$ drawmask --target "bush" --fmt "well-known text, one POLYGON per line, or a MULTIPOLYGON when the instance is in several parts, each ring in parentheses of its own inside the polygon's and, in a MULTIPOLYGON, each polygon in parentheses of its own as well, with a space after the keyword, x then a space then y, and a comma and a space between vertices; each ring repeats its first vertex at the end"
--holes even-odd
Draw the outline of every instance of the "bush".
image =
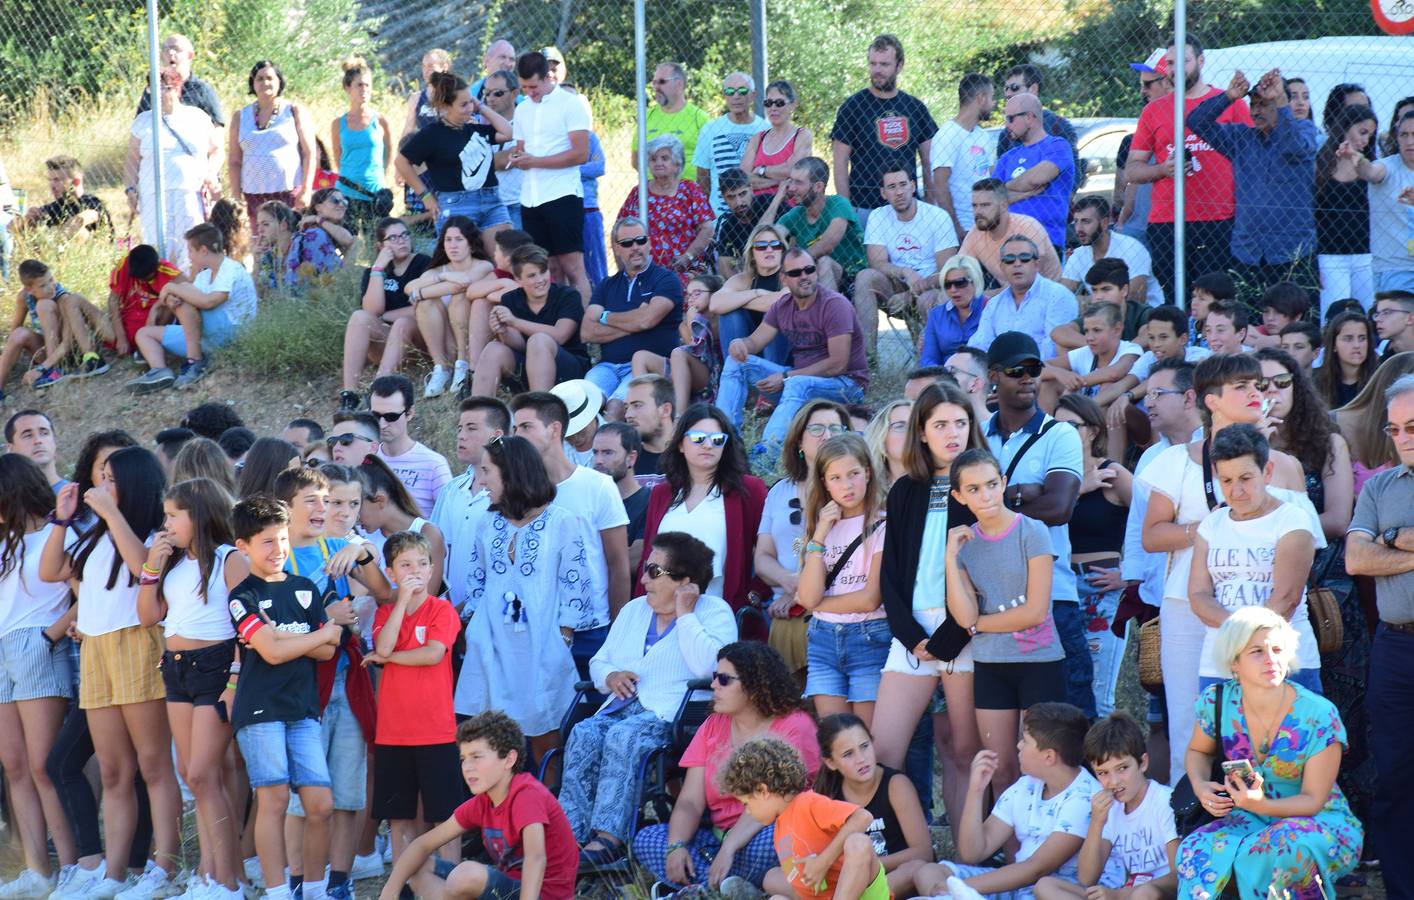
POLYGON ((326 376, 341 369, 344 329, 351 313, 358 305, 359 268, 351 263, 347 268, 327 282, 313 284, 301 295, 282 293, 268 295, 260 301, 258 315, 220 355, 251 376, 292 375, 326 376))

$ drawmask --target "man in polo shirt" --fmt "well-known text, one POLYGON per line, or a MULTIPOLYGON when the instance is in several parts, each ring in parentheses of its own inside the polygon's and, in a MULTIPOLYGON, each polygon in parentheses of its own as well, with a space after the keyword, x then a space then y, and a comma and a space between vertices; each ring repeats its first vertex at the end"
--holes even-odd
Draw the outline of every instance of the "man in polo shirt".
POLYGON ((762 441, 768 448, 781 444, 797 411, 810 399, 823 398, 845 403, 861 403, 869 378, 863 331, 850 301, 842 295, 819 287, 816 277, 817 267, 809 252, 797 246, 786 254, 782 267, 782 283, 790 291, 769 307, 761 324, 750 336, 732 341, 721 373, 718 404, 739 428, 750 382, 762 396, 779 395, 779 399, 762 433, 762 441), (757 355, 779 335, 784 333, 790 346, 792 366, 776 364, 757 355))
POLYGON ((1366 697, 1370 722, 1370 742, 1378 780, 1369 831, 1382 866, 1389 898, 1414 898, 1414 856, 1408 849, 1409 835, 1414 831, 1414 729, 1409 726, 1414 719, 1414 513, 1414 376, 1404 374, 1386 391, 1388 424, 1401 465, 1370 478, 1361 491, 1347 535, 1346 564, 1349 574, 1375 577, 1376 603, 1381 621, 1372 644, 1366 697))
POLYGON ((1093 719, 1097 713, 1092 685, 1093 667, 1086 637, 1086 624, 1080 612, 1075 575, 1071 566, 1068 524, 1080 493, 1084 453, 1077 429, 1054 419, 1036 406, 1044 357, 1032 336, 1012 330, 998 335, 989 347, 987 360, 989 379, 996 387, 998 410, 985 424, 984 437, 1004 472, 1010 470, 1004 500, 1009 508, 1048 525, 1055 557, 1052 590, 1052 615, 1065 652, 1066 699, 1093 719))
POLYGON ((968 341, 968 345, 986 351, 1002 333, 1020 331, 1028 335, 1039 347, 1044 357, 1049 358, 1057 353, 1056 334, 1073 323, 1079 314, 1076 296, 1060 284, 1041 275, 1039 270, 1042 251, 1030 237, 1015 235, 1003 243, 1000 259, 1006 278, 1006 288, 986 303, 976 331, 968 341))
POLYGON ((574 286, 586 303, 590 297, 590 285, 583 258, 583 191, 579 166, 588 160, 590 123, 585 106, 578 97, 550 80, 548 61, 541 51, 524 53, 515 65, 522 90, 530 102, 518 106, 512 128, 517 147, 507 165, 524 172, 520 198, 523 229, 549 253, 553 281, 574 286))
POLYGON ((610 235, 619 271, 599 284, 585 312, 581 328, 582 340, 601 345, 601 359, 586 375, 608 398, 608 415, 615 420, 622 420, 634 353, 644 349, 666 358, 680 342, 678 328, 682 314, 682 285, 676 274, 652 261, 649 239, 642 221, 634 217, 625 217, 615 222, 610 235))

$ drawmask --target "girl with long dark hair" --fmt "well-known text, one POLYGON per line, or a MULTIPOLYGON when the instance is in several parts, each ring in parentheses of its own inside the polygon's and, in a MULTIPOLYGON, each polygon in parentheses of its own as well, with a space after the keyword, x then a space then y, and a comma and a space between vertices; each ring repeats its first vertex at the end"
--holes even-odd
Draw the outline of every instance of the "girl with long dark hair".
POLYGON ((1370 380, 1380 365, 1376 352, 1377 337, 1373 322, 1362 313, 1351 311, 1341 313, 1330 320, 1324 331, 1323 364, 1311 373, 1316 391, 1329 410, 1337 409, 1352 401, 1370 380))
POLYGON ((456 213, 441 220, 438 239, 432 257, 423 274, 405 285, 408 299, 413 305, 418 326, 434 362, 434 368, 427 385, 425 397, 437 396, 448 388, 459 390, 471 373, 467 345, 471 304, 466 295, 469 285, 493 275, 494 266, 483 244, 482 232, 471 218, 456 213), (456 358, 454 371, 447 370, 448 359, 456 358))
POLYGON ((1366 105, 1351 105, 1336 110, 1329 124, 1328 139, 1317 153, 1314 210, 1317 241, 1316 250, 1321 282, 1320 307, 1322 321, 1332 303, 1347 297, 1356 298, 1368 311, 1374 303, 1374 281, 1369 235, 1369 204, 1367 184, 1359 178, 1355 161, 1338 157, 1337 151, 1345 142, 1372 163, 1375 159, 1378 122, 1375 112, 1366 105))
POLYGON ((439 593, 446 553, 446 544, 441 530, 422 516, 418 505, 403 483, 382 458, 370 454, 354 471, 362 482, 363 494, 359 511, 359 521, 375 550, 380 555, 386 538, 400 531, 420 533, 428 542, 434 581, 428 585, 430 593, 439 593))

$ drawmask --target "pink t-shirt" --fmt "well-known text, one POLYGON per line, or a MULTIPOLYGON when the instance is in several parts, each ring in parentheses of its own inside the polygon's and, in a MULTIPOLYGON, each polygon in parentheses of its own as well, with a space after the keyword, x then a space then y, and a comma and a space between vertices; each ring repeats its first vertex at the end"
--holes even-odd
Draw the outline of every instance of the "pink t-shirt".
POLYGON ((378 454, 388 465, 403 483, 425 516, 431 516, 439 491, 453 479, 447 459, 421 443, 415 443, 407 452, 399 456, 388 455, 380 446, 378 454))
MULTIPOLYGON (((833 597, 851 593, 863 589, 867 584, 870 566, 875 556, 883 551, 885 529, 880 521, 871 534, 864 539, 841 569, 830 589, 826 591, 825 597, 833 597)), ((861 515, 840 519, 828 534, 825 543, 824 561, 827 573, 833 569, 843 553, 862 532, 865 517, 861 515)), ((852 623, 885 618, 886 614, 881 605, 868 613, 833 613, 825 611, 815 611, 814 616, 822 621, 838 623, 852 623)))
MULTIPOLYGON (((718 784, 718 772, 733 752, 730 717, 714 712, 700 727, 680 760, 680 765, 685 768, 701 767, 705 769, 705 797, 713 825, 726 830, 734 825, 744 810, 743 805, 731 795, 721 793, 718 784)), ((808 779, 812 783, 820 764, 815 722, 805 712, 797 710, 773 721, 769 729, 771 735, 783 739, 798 750, 807 769, 808 779)))

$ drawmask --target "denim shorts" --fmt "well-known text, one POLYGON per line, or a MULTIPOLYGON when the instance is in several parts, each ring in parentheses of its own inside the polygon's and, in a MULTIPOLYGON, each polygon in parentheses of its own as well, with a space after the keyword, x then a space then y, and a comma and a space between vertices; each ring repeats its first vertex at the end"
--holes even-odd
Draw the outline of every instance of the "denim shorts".
POLYGON ((824 621, 817 615, 812 619, 807 632, 807 676, 805 696, 823 695, 841 697, 852 703, 875 701, 883 668, 888 658, 892 635, 885 618, 845 623, 824 621))
POLYGON ((216 706, 221 719, 225 722, 227 712, 219 703, 221 695, 226 689, 234 656, 235 638, 196 650, 164 651, 161 666, 167 702, 198 705, 216 706))
MULTIPOLYGON (((362 729, 349 706, 344 688, 345 672, 336 677, 334 687, 319 724, 319 739, 321 752, 327 765, 334 809, 341 811, 358 811, 365 807, 367 799, 368 748, 362 729)), ((287 809, 289 815, 303 817, 304 811, 299 796, 292 791, 287 809)))
POLYGON ((494 226, 510 224, 510 217, 496 187, 484 188, 473 191, 455 191, 435 192, 439 210, 437 218, 437 229, 439 236, 446 219, 453 215, 463 215, 472 220, 480 230, 484 231, 494 226))
MULTIPOLYGON (((219 348, 230 342, 236 336, 236 328, 229 315, 221 306, 214 309, 201 311, 201 349, 203 354, 219 348)), ((162 346, 169 354, 179 357, 189 356, 181 324, 174 323, 165 326, 162 335, 162 346)))
POLYGON ((74 696, 74 679, 68 637, 52 644, 43 636, 44 628, 35 626, 15 629, 0 637, 0 705, 49 697, 69 699, 74 696))
POLYGON ((251 788, 286 785, 295 789, 307 787, 330 787, 330 774, 320 739, 320 722, 314 718, 289 722, 278 721, 251 723, 240 728, 235 736, 246 765, 251 788))

